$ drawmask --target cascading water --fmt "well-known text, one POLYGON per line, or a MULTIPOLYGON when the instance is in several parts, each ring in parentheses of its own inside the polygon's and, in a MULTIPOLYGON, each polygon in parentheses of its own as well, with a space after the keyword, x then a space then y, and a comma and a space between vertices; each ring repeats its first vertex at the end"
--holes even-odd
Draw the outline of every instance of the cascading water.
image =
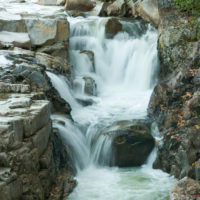
POLYGON ((161 200, 169 199, 169 190, 174 181, 174 179, 161 171, 152 169, 152 164, 156 154, 155 149, 148 160, 147 164, 139 168, 126 168, 108 167, 111 157, 111 145, 112 141, 111 137, 102 133, 103 129, 114 122, 121 120, 146 119, 147 109, 151 93, 156 82, 156 73, 158 68, 157 47, 157 32, 149 25, 145 25, 140 22, 135 22, 121 21, 124 31, 119 33, 112 39, 107 39, 105 33, 105 25, 108 19, 104 18, 94 17, 83 18, 81 17, 73 18, 69 17, 71 31, 70 42, 70 60, 73 67, 72 72, 72 81, 69 85, 64 77, 47 72, 54 86, 58 91, 61 97, 65 99, 71 106, 72 110, 71 114, 74 122, 62 116, 56 115, 52 116, 54 123, 54 127, 58 128, 65 143, 70 152, 72 162, 77 171, 77 177, 78 185, 68 199, 73 200, 161 200), (86 81, 89 77, 90 82, 89 87, 92 87, 92 91, 95 89, 96 96, 85 93, 86 81), (82 104, 92 104, 87 107, 82 104))

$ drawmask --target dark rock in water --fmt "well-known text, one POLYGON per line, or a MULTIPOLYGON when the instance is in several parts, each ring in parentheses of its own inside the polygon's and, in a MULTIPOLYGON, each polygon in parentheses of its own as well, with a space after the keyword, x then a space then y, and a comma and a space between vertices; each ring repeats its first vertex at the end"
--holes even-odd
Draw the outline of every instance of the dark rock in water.
POLYGON ((114 124, 107 128, 107 129, 104 134, 110 134, 113 138, 112 147, 112 151, 113 163, 115 166, 124 167, 140 166, 140 165, 144 164, 155 145, 155 141, 151 134, 150 123, 142 121, 136 120, 134 121, 121 121, 114 124))
POLYGON ((94 103, 96 102, 91 98, 86 98, 82 99, 80 98, 76 98, 76 99, 78 102, 79 103, 83 105, 84 106, 89 106, 93 104, 94 103))
POLYGON ((92 10, 95 6, 95 3, 89 0, 66 0, 65 9, 67 10, 71 10, 86 11, 84 12, 92 10))
POLYGON ((105 27, 106 36, 109 38, 113 38, 115 35, 121 31, 122 31, 122 25, 117 19, 113 18, 112 18, 108 20, 105 27))

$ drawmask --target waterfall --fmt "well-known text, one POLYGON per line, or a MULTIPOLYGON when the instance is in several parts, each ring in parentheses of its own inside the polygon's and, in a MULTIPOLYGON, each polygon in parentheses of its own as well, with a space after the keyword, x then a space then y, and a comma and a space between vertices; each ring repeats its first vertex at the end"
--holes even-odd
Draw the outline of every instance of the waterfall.
POLYGON ((70 195, 69 200, 113 200, 117 199, 124 200, 167 200, 170 187, 174 180, 162 171, 152 169, 152 164, 156 154, 156 150, 154 150, 148 160, 147 164, 139 168, 132 168, 122 169, 115 167, 108 167, 111 160, 111 148, 112 138, 108 135, 102 134, 105 127, 109 126, 114 122, 122 120, 145 119, 147 116, 147 109, 151 94, 156 83, 156 76, 159 65, 157 53, 157 31, 151 26, 138 21, 132 22, 124 21, 120 21, 123 27, 123 31, 118 33, 113 39, 106 39, 105 28, 108 18, 90 17, 85 18, 81 17, 73 18, 69 16, 70 28, 70 46, 69 55, 72 68, 72 79, 70 85, 66 78, 49 72, 47 73, 51 80, 53 85, 57 90, 62 98, 66 100, 72 108, 71 114, 73 121, 62 116, 57 115, 51 116, 54 122, 53 126, 58 129, 64 142, 70 153, 72 163, 77 171, 77 177, 78 185, 74 192, 70 195))

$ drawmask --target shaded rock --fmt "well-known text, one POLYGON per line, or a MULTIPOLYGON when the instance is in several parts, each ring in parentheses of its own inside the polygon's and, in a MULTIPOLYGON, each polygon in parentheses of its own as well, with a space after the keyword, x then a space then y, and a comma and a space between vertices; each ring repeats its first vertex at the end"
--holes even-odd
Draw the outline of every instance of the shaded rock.
POLYGON ((99 16, 103 16, 103 17, 107 16, 107 10, 108 6, 112 3, 105 2, 104 4, 103 2, 103 5, 100 11, 99 16))
POLYGON ((92 10, 95 6, 94 2, 93 2, 89 0, 66 0, 65 9, 68 10, 73 10, 84 11, 88 11, 92 10))
POLYGON ((43 153, 44 151, 47 147, 51 131, 51 124, 50 121, 47 125, 35 133, 35 134, 32 139, 33 143, 33 145, 37 148, 38 152, 39 156, 38 154, 39 158, 43 153))
POLYGON ((122 25, 117 19, 113 18, 112 18, 108 20, 105 27, 106 36, 109 38, 113 38, 115 35, 121 31, 122 31, 122 25))
POLYGON ((20 199, 22 196, 22 184, 20 180, 18 179, 8 184, 3 183, 5 182, 0 182, 0 199, 5 200, 13 200, 20 199))
POLYGON ((171 191, 171 199, 174 200, 192 200, 199 199, 200 195, 200 184, 199 182, 189 178, 185 178, 181 180, 176 184, 174 185, 171 191))
POLYGON ((151 135, 150 124, 140 121, 118 121, 120 122, 115 123, 107 128, 103 131, 104 134, 108 134, 113 138, 112 147, 112 157, 114 158, 113 163, 115 166, 124 167, 139 166, 145 163, 146 160, 149 155, 154 147, 155 143, 154 139, 151 135))
POLYGON ((43 87, 43 88, 47 87, 47 83, 43 75, 42 74, 42 73, 35 71, 31 73, 28 77, 31 83, 31 84, 35 84, 39 87, 43 87))

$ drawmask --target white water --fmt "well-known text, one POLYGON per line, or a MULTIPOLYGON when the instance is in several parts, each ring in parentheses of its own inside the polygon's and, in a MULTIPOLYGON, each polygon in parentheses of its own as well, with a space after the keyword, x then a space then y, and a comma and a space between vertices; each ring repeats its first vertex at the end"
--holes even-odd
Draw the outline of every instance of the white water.
POLYGON ((153 152, 149 158, 146 165, 139 168, 128 168, 122 169, 115 167, 107 167, 111 159, 111 138, 107 135, 102 134, 102 129, 116 121, 122 120, 145 119, 147 114, 147 109, 149 101, 153 88, 156 83, 156 72, 158 68, 157 48, 157 34, 153 27, 142 25, 138 22, 123 22, 123 27, 126 32, 119 33, 114 39, 106 39, 105 34, 105 25, 107 19, 93 17, 83 18, 69 18, 71 30, 70 45, 70 59, 73 66, 72 72, 74 80, 70 83, 63 77, 47 72, 54 86, 62 97, 71 105, 74 122, 62 116, 53 115, 54 123, 54 127, 58 128, 65 143, 67 148, 71 153, 71 159, 73 164, 77 171, 77 177, 78 185, 68 199, 73 200, 162 200, 169 199, 169 190, 174 182, 173 178, 161 171, 152 169, 152 164, 155 159, 156 151, 153 152), (84 77, 90 77, 94 79, 97 86, 97 97, 86 95, 84 91, 85 84, 84 77), (94 52, 94 67, 87 55, 80 51, 87 50, 94 52), (88 100, 94 103, 89 106, 83 106, 75 99, 88 100))

